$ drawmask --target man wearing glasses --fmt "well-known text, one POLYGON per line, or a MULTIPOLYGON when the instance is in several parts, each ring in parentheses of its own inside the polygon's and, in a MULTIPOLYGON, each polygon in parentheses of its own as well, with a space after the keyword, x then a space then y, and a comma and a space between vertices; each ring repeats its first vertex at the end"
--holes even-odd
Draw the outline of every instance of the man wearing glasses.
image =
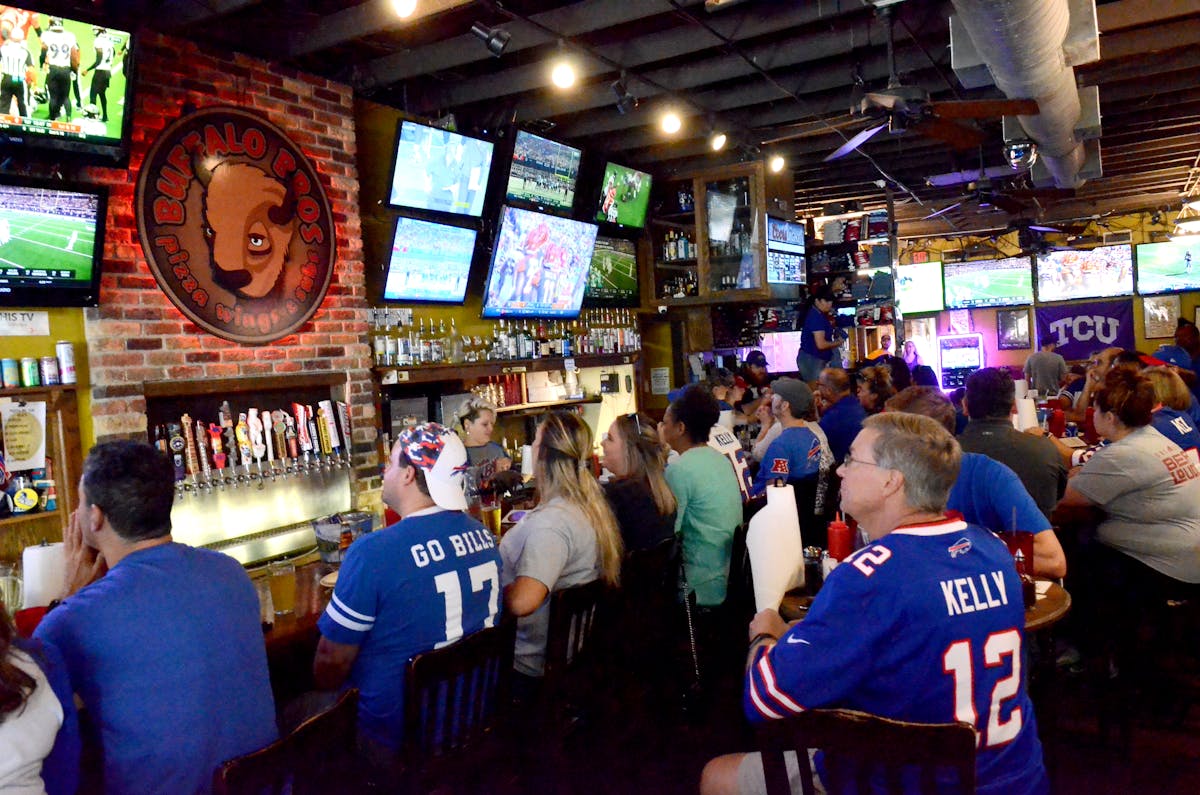
MULTIPOLYGON (((814 708, 848 708, 904 721, 927 723, 962 721, 974 724, 978 735, 976 791, 985 795, 1043 793, 1049 790, 1034 715, 1021 669, 1025 621, 1021 584, 1004 543, 988 531, 945 514, 946 498, 959 470, 962 450, 948 431, 932 418, 890 411, 867 419, 839 470, 842 478, 841 506, 868 534, 872 542, 847 558, 830 574, 804 620, 789 627, 774 609, 761 611, 750 624, 751 646, 744 702, 745 712, 752 722, 780 719, 814 708)), ((717 758, 705 766, 701 794, 765 792, 761 761, 757 754, 734 754, 717 758)), ((819 775, 827 777, 826 761, 819 752, 812 761, 819 775)), ((799 776, 796 758, 787 759, 794 790, 799 776)))

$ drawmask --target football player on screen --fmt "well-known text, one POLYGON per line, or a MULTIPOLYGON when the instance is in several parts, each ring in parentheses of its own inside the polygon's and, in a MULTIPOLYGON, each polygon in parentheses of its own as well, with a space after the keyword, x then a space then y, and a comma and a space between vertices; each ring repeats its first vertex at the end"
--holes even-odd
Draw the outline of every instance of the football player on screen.
POLYGON ((94 37, 95 59, 90 66, 82 70, 81 76, 87 77, 89 70, 93 72, 89 94, 89 103, 93 116, 98 100, 101 113, 101 121, 109 122, 107 92, 116 55, 116 43, 105 28, 97 26, 93 28, 94 37))
POLYGON ((67 122, 72 120, 72 107, 70 97, 73 76, 78 68, 80 59, 80 52, 75 34, 65 29, 61 17, 50 17, 50 28, 41 36, 42 48, 40 65, 48 68, 46 83, 49 96, 49 120, 54 121, 65 108, 67 122))

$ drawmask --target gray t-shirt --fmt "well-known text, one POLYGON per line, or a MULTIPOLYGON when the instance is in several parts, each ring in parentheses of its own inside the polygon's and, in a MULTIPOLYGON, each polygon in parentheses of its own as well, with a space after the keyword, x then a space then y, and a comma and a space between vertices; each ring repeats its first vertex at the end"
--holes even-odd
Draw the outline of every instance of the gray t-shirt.
MULTIPOLYGON (((502 584, 505 588, 520 576, 529 577, 542 583, 552 592, 594 581, 600 576, 599 554, 595 533, 583 512, 563 499, 555 498, 539 506, 503 536, 499 548, 502 561, 502 584)), ((543 675, 549 615, 549 598, 535 612, 518 620, 514 662, 514 668, 522 674, 539 677, 543 675)))
POLYGON ((1038 390, 1041 395, 1052 395, 1057 394, 1061 380, 1067 375, 1069 369, 1063 357, 1057 353, 1039 350, 1027 358, 1024 367, 1024 373, 1029 381, 1029 387, 1038 390))
POLYGON ((1108 515, 1098 528, 1097 539, 1167 576, 1187 583, 1200 583, 1200 469, 1190 456, 1152 427, 1148 426, 1134 431, 1119 441, 1099 449, 1070 482, 1075 489, 1102 508, 1108 515))

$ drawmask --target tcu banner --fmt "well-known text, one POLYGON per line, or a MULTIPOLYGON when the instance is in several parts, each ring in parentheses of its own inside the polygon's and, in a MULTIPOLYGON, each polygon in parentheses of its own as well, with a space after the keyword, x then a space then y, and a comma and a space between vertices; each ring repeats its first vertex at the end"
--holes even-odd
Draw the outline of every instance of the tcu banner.
POLYGON ((1040 306, 1036 308, 1036 320, 1038 341, 1039 345, 1051 340, 1057 343, 1056 352, 1069 360, 1085 360, 1092 352, 1109 347, 1134 348, 1136 343, 1133 316, 1133 304, 1131 300, 1110 301, 1040 306))

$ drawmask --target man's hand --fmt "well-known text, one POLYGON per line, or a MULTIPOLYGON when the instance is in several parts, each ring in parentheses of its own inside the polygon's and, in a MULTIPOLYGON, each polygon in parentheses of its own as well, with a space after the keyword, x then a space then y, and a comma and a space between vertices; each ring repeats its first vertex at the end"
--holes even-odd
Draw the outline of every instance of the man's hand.
POLYGON ((782 618, 776 609, 765 609, 756 613, 749 626, 749 640, 763 634, 768 634, 778 639, 788 631, 789 626, 782 618))
POLYGON ((107 564, 100 552, 88 546, 84 541, 78 511, 73 511, 64 534, 64 546, 65 568, 62 598, 66 598, 87 585, 103 577, 107 570, 107 564))

